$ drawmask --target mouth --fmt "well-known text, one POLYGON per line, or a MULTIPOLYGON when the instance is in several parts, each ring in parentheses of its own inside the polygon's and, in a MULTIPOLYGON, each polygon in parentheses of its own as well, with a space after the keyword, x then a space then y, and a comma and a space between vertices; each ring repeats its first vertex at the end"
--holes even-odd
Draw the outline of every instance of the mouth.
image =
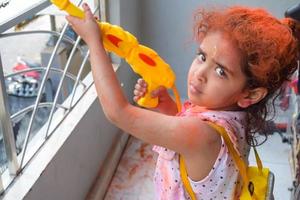
POLYGON ((189 91, 194 94, 201 94, 202 93, 200 89, 193 84, 191 82, 189 85, 189 91))

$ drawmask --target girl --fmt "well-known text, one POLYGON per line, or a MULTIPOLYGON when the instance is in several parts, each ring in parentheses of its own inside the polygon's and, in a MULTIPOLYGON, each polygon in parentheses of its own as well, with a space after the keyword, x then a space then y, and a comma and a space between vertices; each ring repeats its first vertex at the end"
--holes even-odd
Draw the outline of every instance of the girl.
MULTIPOLYGON (((101 42, 101 33, 88 6, 84 4, 83 8, 85 12, 85 20, 68 16, 67 19, 78 34, 84 39, 90 50, 90 58, 94 80, 101 105, 108 119, 126 132, 142 140, 155 145, 153 149, 159 153, 155 175, 154 179, 157 187, 157 199, 189 199, 180 178, 178 158, 180 154, 184 157, 188 176, 192 188, 198 199, 238 199, 241 184, 239 173, 231 157, 223 140, 210 123, 224 127, 242 158, 247 160, 249 151, 249 145, 254 133, 262 129, 267 113, 267 103, 274 95, 284 81, 288 80, 297 67, 298 41, 293 34, 296 30, 296 23, 290 19, 286 19, 281 22, 262 10, 239 7, 233 7, 226 10, 200 11, 195 16, 195 35, 199 43, 198 54, 191 65, 188 76, 188 101, 184 103, 183 110, 176 115, 177 111, 176 105, 165 89, 161 88, 154 92, 152 96, 159 96, 160 102, 156 109, 159 112, 143 109, 129 104, 121 90, 118 80, 101 42)), ((144 81, 139 80, 134 91, 136 101, 145 94, 147 86, 144 81)))

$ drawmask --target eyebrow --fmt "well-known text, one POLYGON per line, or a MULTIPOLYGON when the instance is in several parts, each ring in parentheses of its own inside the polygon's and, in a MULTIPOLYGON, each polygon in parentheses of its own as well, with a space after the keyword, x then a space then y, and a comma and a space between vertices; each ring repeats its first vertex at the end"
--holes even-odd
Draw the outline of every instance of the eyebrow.
MULTIPOLYGON (((225 69, 227 71, 228 71, 229 74, 233 75, 233 70, 232 72, 229 68, 222 64, 216 61, 212 58, 213 62, 214 62, 218 65, 225 69)), ((207 55, 207 54, 203 49, 202 50, 200 46, 198 49, 199 53, 201 53, 205 55, 206 57, 207 55)))

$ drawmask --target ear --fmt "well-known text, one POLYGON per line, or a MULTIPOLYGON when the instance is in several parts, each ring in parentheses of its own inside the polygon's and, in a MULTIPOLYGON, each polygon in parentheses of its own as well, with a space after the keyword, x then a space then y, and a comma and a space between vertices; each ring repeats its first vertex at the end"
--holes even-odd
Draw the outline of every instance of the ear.
POLYGON ((254 104, 259 102, 261 100, 266 96, 268 92, 266 88, 262 87, 258 87, 260 88, 257 88, 245 91, 244 95, 238 100, 237 104, 242 108, 246 108, 254 104))

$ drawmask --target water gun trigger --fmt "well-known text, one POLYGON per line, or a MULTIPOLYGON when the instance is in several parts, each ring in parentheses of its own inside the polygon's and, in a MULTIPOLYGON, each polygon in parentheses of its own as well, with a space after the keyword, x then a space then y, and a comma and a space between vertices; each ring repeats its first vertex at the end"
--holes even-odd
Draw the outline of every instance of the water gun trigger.
POLYGON ((139 104, 137 105, 139 105, 146 108, 155 108, 158 104, 158 97, 153 98, 150 94, 152 93, 146 93, 144 97, 140 98, 137 103, 139 104))

